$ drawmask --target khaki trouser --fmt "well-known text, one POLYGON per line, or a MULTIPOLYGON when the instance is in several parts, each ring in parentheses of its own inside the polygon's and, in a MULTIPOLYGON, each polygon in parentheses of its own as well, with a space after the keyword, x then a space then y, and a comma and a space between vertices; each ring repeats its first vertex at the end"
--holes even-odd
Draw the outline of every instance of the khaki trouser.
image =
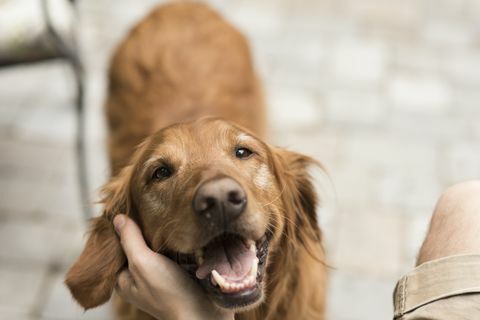
POLYGON ((480 320, 480 255, 458 255, 424 263, 402 278, 397 284, 394 294, 394 320, 480 320))

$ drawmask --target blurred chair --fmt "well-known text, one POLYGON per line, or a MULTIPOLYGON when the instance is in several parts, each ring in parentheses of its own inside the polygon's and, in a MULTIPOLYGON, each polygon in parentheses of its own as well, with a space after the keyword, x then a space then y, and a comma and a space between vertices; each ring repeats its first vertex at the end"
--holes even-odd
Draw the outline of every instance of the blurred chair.
POLYGON ((16 66, 22 64, 38 63, 55 59, 65 60, 71 68, 74 76, 76 88, 75 106, 76 112, 76 139, 75 144, 77 160, 79 188, 83 211, 86 219, 92 217, 92 209, 89 199, 89 194, 85 134, 84 86, 83 82, 84 73, 76 39, 75 28, 76 13, 75 13, 75 0, 0 0, 0 68, 16 66))

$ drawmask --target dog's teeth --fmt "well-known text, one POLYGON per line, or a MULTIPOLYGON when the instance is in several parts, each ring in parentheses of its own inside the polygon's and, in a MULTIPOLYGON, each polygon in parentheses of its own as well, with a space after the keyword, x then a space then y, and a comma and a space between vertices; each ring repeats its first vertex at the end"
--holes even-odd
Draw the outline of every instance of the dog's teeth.
POLYGON ((250 248, 252 246, 250 245, 255 245, 255 241, 250 239, 245 239, 244 242, 246 246, 250 248))
POLYGON ((255 257, 252 262, 252 265, 248 275, 255 278, 257 273, 258 267, 258 262, 259 262, 258 258, 255 257))
POLYGON ((202 265, 204 261, 204 259, 205 258, 201 257, 196 258, 198 259, 198 265, 202 265))
POLYGON ((256 253, 256 247, 255 243, 251 244, 250 245, 249 250, 254 253, 256 253))
POLYGON ((252 261, 252 265, 250 270, 246 277, 240 282, 230 282, 226 279, 221 276, 216 270, 212 270, 211 275, 211 281, 213 285, 217 285, 220 287, 221 291, 229 293, 234 292, 240 291, 255 284, 256 280, 256 277, 258 269, 258 258, 256 258, 252 261))
POLYGON ((216 270, 212 270, 212 272, 211 273, 213 278, 219 286, 223 288, 227 288, 228 287, 228 283, 227 282, 216 270))

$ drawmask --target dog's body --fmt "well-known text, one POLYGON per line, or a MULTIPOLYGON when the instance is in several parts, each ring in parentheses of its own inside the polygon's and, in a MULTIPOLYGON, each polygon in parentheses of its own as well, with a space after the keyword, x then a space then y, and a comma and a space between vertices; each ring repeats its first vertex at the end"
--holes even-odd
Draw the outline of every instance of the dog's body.
MULTIPOLYGON (((66 282, 76 299, 86 308, 93 307, 108 300, 113 289, 115 273, 126 263, 111 227, 111 219, 119 210, 144 211, 160 208, 143 199, 139 188, 128 189, 127 184, 134 185, 139 163, 148 163, 160 140, 175 141, 181 135, 183 148, 191 149, 219 135, 226 141, 247 139, 266 160, 251 167, 253 179, 235 174, 237 162, 225 162, 218 158, 191 152, 188 159, 205 167, 218 160, 223 175, 235 176, 249 195, 249 205, 257 200, 261 207, 273 206, 269 224, 273 228, 266 272, 267 281, 263 285, 264 295, 262 303, 257 303, 255 308, 237 314, 236 319, 323 319, 326 274, 315 210, 316 197, 306 170, 312 159, 297 154, 270 147, 259 140, 265 134, 265 120, 262 93, 253 68, 247 43, 242 35, 204 5, 188 3, 163 6, 154 11, 135 28, 117 50, 112 61, 107 106, 109 129, 109 149, 113 176, 119 176, 106 187, 106 207, 104 216, 95 222, 92 235, 83 254, 67 275, 66 282), (224 124, 218 120, 197 120, 205 116, 217 116, 236 123, 239 127, 224 124), (104 254, 95 246, 104 241, 106 248, 116 254, 106 261, 104 254), (135 151, 137 145, 164 127, 161 138, 150 138, 135 151), (92 279, 92 270, 98 270, 100 280, 92 279), (187 123, 193 119, 193 124, 170 126, 177 123, 187 123), (249 180, 255 180, 255 184, 248 188, 249 180), (133 210, 131 202, 139 202, 133 210), (260 194, 254 199, 255 192, 260 194)), ((118 316, 123 320, 139 320, 154 319, 116 297, 118 316)), ((147 227, 145 213, 130 213, 143 229, 147 242, 154 250, 166 246, 155 235, 156 230, 147 227)), ((200 166, 191 165, 189 171, 198 171, 200 166)), ((252 224, 251 233, 255 233, 260 227, 252 224)), ((203 150, 216 148, 206 143, 203 150)), ((248 225, 252 222, 245 217, 243 224, 248 225)), ((256 213, 247 213, 251 217, 256 213)))
POLYGON ((254 71, 247 42, 243 36, 220 17, 204 5, 189 3, 164 6, 155 10, 135 27, 118 48, 112 60, 110 72, 110 84, 107 105, 110 146, 109 150, 113 175, 127 164, 135 147, 148 136, 160 129, 176 123, 197 119, 203 116, 216 116, 233 121, 251 130, 258 136, 263 137, 266 129, 262 93, 254 71))

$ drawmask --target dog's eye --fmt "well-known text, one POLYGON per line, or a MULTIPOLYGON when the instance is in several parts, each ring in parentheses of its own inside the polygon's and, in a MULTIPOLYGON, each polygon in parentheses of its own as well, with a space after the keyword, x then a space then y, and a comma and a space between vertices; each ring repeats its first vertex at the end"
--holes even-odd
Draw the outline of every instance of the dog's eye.
POLYGON ((237 147, 235 151, 235 156, 240 159, 246 159, 250 157, 253 153, 250 149, 242 147, 237 147))
POLYGON ((169 167, 165 166, 161 166, 155 170, 152 176, 152 179, 155 180, 163 180, 171 176, 172 175, 172 171, 169 167))

